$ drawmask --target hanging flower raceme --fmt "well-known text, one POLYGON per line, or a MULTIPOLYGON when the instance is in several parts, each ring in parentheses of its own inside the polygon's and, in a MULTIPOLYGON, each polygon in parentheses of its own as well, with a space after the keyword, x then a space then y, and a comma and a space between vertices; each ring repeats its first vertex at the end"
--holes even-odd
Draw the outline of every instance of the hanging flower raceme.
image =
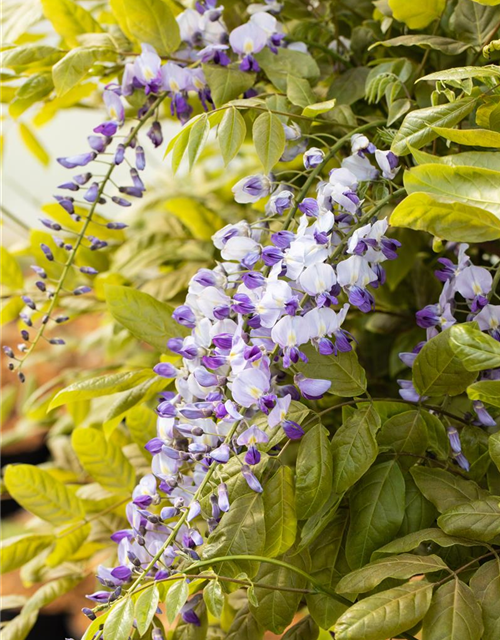
MULTIPOLYGON (((343 326, 352 305, 365 313, 375 306, 371 290, 384 283, 383 262, 396 257, 397 241, 386 238, 387 220, 372 220, 361 212, 362 198, 356 193, 366 174, 378 179, 378 170, 372 166, 358 177, 345 167, 333 171, 328 183, 317 180, 317 198, 308 193, 298 196, 274 182, 272 176, 259 175, 243 178, 232 188, 236 202, 253 203, 269 196, 264 219, 251 224, 245 221, 227 225, 212 237, 222 260, 212 269, 202 268, 190 281, 185 302, 174 311, 173 318, 191 333, 167 342, 172 354, 181 358, 179 365, 161 361, 153 370, 160 376, 174 380, 175 389, 163 393, 157 408, 157 435, 145 447, 153 455, 151 473, 141 480, 127 509, 130 529, 114 533, 121 567, 128 567, 132 575, 146 573, 159 580, 181 563, 199 557, 206 533, 215 530, 223 514, 232 508, 226 483, 214 482, 218 469, 238 457, 242 477, 252 491, 263 492, 257 468, 264 454, 277 455, 281 446, 270 448, 270 437, 280 433, 277 442, 301 439, 305 430, 288 416, 293 399, 318 400, 328 392, 332 381, 312 378, 297 371, 297 366, 308 362, 307 345, 324 357, 352 350, 352 336, 343 326), (288 215, 286 227, 271 233, 265 217, 288 215)), ((317 149, 305 153, 304 162, 307 169, 321 165, 326 155, 317 149)), ((375 149, 369 142, 364 151, 373 153, 375 149)), ((353 147, 360 141, 354 136, 353 147)))

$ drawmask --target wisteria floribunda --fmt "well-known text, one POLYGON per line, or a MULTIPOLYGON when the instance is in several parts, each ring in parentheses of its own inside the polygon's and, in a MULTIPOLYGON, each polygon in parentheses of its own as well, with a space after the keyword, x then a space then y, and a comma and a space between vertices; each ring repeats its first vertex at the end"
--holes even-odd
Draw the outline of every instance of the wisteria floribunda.
MULTIPOLYGON (((102 578, 108 575, 109 599, 118 588, 134 580, 131 590, 145 575, 159 580, 201 558, 207 533, 215 530, 224 513, 232 510, 226 486, 217 476, 231 460, 239 460, 242 479, 253 492, 263 492, 258 470, 262 456, 277 455, 288 441, 300 440, 306 431, 288 416, 293 400, 319 400, 328 392, 332 381, 305 376, 297 367, 308 360, 305 347, 312 346, 320 358, 352 351, 354 339, 345 325, 351 308, 366 314, 375 307, 372 291, 385 283, 384 261, 396 259, 399 242, 386 236, 388 221, 367 210, 358 186, 370 187, 368 180, 379 180, 380 170, 370 161, 376 149, 370 142, 359 156, 359 137, 352 136, 353 153, 324 177, 320 173, 330 159, 329 150, 312 149, 304 154, 305 173, 314 171, 311 188, 296 193, 265 174, 245 177, 233 187, 235 201, 253 204, 268 197, 265 216, 253 223, 243 221, 223 227, 212 238, 221 259, 214 269, 203 268, 191 278, 185 302, 174 311, 173 318, 190 333, 185 337, 171 338, 166 345, 178 363, 160 362, 153 368, 157 375, 174 381, 157 404, 157 434, 145 447, 153 455, 151 473, 139 482, 127 511, 130 528, 114 534, 120 563, 116 568, 100 568, 102 578), (275 438, 279 445, 269 448, 270 438, 275 438)), ((102 601, 106 596, 100 591, 88 597, 102 601)))

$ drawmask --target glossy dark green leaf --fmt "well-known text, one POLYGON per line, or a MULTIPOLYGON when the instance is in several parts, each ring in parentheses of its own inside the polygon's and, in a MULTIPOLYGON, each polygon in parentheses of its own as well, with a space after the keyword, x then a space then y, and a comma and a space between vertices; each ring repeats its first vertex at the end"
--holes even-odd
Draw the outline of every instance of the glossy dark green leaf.
POLYGON ((496 640, 500 635, 500 610, 498 604, 500 601, 500 561, 497 559, 493 559, 479 567, 470 580, 470 586, 481 607, 484 628, 482 640, 496 640))
POLYGON ((321 424, 317 424, 309 430, 301 440, 296 465, 296 504, 297 516, 299 520, 305 520, 318 512, 328 499, 332 489, 332 449, 325 429, 321 424))
POLYGON ((353 489, 350 502, 351 510, 351 519, 346 544, 346 554, 348 562, 352 569, 360 568, 368 562, 373 552, 393 539, 400 527, 404 517, 405 503, 405 485, 403 476, 397 462, 391 461, 375 465, 366 473, 353 489))
POLYGON ((386 640, 390 638, 397 637, 400 632, 410 629, 424 617, 431 603, 433 585, 423 581, 408 583, 368 597, 358 602, 347 610, 339 619, 334 627, 336 640, 386 640))
POLYGON ((441 640, 446 637, 455 640, 481 640, 483 631, 483 626, 480 607, 471 589, 462 581, 457 578, 438 587, 433 596, 431 605, 423 621, 422 635, 425 640, 441 640))
POLYGON ((282 92, 286 92, 287 88, 287 80, 289 75, 293 75, 297 77, 311 80, 319 76, 319 69, 316 62, 312 56, 306 53, 284 48, 278 48, 277 53, 273 53, 267 48, 259 52, 256 56, 257 61, 271 82, 282 92))
POLYGON ((295 506, 295 497, 293 471, 290 467, 281 466, 265 485, 263 497, 266 531, 266 556, 273 557, 283 554, 294 544, 297 531, 297 520, 295 506))
POLYGON ((417 356, 413 366, 413 380, 416 390, 422 395, 436 396, 441 395, 459 395, 471 384, 478 375, 474 372, 467 371, 460 360, 455 354, 449 343, 449 329, 440 333, 426 343, 417 356))
POLYGON ((448 510, 439 517, 438 522, 439 527, 449 534, 473 539, 488 542, 496 536, 500 534, 500 497, 492 496, 487 498, 471 501, 454 507, 448 510))
POLYGON ((415 483, 413 479, 410 475, 405 475, 405 512, 402 524, 398 533, 398 537, 402 537, 408 534, 416 532, 429 527, 434 523, 438 515, 437 509, 430 501, 426 499, 415 483))
MULTIPOLYGON (((210 534, 203 553, 203 559, 232 555, 262 555, 265 550, 266 537, 263 502, 262 497, 259 493, 249 491, 236 498, 231 504, 230 510, 224 514, 218 527, 210 534)), ((243 571, 251 577, 257 572, 258 566, 255 562, 249 561, 227 561, 217 565, 217 570, 220 575, 233 577, 243 571)))
POLYGON ((371 404, 354 413, 337 431, 332 439, 333 463, 333 490, 339 494, 344 492, 359 480, 375 460, 378 453, 378 447, 374 436, 380 427, 380 418, 371 404))
POLYGON ((422 543, 431 541, 443 548, 447 548, 456 545, 461 545, 467 547, 471 547, 477 544, 467 539, 449 535, 437 528, 428 528, 407 535, 403 537, 390 542, 373 553, 372 560, 389 555, 412 551, 418 548, 422 543))
POLYGON ((446 568, 446 564, 437 555, 421 556, 410 554, 402 554, 377 560, 343 577, 336 587, 337 593, 364 593, 372 590, 387 578, 392 578, 403 580, 419 575, 441 571, 446 568))
POLYGON ((358 361, 356 353, 352 351, 347 353, 339 352, 337 356, 328 356, 320 355, 311 345, 307 345, 302 349, 308 358, 308 363, 299 363, 296 368, 308 377, 325 379, 330 380, 332 384, 328 392, 341 397, 353 397, 361 395, 366 391, 367 384, 365 371, 358 361))
POLYGON ((264 635, 264 630, 263 628, 252 615, 247 605, 244 605, 237 613, 227 633, 226 640, 261 640, 264 635))
MULTIPOLYGON (((416 410, 410 410, 392 417, 384 423, 378 437, 379 446, 389 448, 399 453, 408 453, 417 455, 421 455, 426 451, 428 442, 426 423, 420 411, 416 410)), ((406 457, 402 455, 399 462, 405 467, 411 466, 415 462, 415 458, 406 457)))
POLYGON ((451 508, 469 501, 481 499, 488 494, 483 490, 473 481, 451 473, 443 469, 418 466, 414 466, 410 471, 415 482, 422 493, 441 513, 451 508))

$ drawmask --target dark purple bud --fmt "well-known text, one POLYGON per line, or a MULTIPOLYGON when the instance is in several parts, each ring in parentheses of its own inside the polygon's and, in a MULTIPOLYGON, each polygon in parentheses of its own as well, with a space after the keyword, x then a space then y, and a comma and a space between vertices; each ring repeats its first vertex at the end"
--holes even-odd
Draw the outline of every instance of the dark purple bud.
POLYGON ((241 472, 247 483, 250 489, 258 493, 262 493, 263 490, 261 485, 253 473, 248 465, 242 465, 241 472))
POLYGON ((292 232, 283 230, 272 234, 271 236, 271 240, 273 244, 281 249, 285 249, 289 248, 291 243, 295 236, 292 232))
POLYGON ((28 331, 23 329, 20 333, 23 340, 28 341, 29 341, 29 335, 28 331))
POLYGON ((43 225, 52 230, 57 231, 61 231, 62 228, 61 225, 48 219, 40 219, 43 225))
POLYGON ((72 191, 78 191, 80 187, 76 184, 75 183, 70 181, 62 184, 57 187, 60 189, 66 189, 72 191))
POLYGON ((145 186, 136 169, 132 168, 130 171, 130 173, 134 187, 141 190, 141 191, 145 191, 145 186))
POLYGON ((120 193, 124 193, 126 195, 134 197, 141 198, 143 197, 143 190, 135 187, 120 187, 119 189, 120 193))
POLYGON ((29 316, 26 314, 22 312, 19 315, 19 316, 28 327, 32 327, 33 325, 31 320, 29 316))
POLYGON ((156 454, 160 452, 162 448, 164 443, 163 442, 160 438, 154 438, 150 440, 149 440, 144 447, 147 451, 149 451, 152 455, 156 454))
POLYGON ((171 363, 163 362, 158 364, 153 367, 153 371, 158 375, 165 378, 175 378, 178 372, 176 368, 171 363))
POLYGON ((216 347, 226 350, 231 349, 233 340, 233 336, 228 333, 222 333, 213 337, 212 340, 216 347))
POLYGON ((283 429, 285 433, 289 439, 294 440, 300 439, 304 435, 304 431, 301 426, 297 423, 293 421, 289 420, 285 420, 282 424, 283 429))
POLYGON ((24 383, 26 379, 24 373, 20 372, 18 372, 18 378, 22 384, 23 383, 24 383))
POLYGON ((57 162, 66 168, 71 169, 80 166, 85 166, 90 162, 94 160, 97 154, 94 151, 74 156, 57 158, 57 162))
POLYGON ((86 184, 92 177, 92 173, 88 172, 80 174, 73 176, 73 180, 79 185, 82 186, 86 184))
POLYGON ((10 358, 14 358, 15 356, 15 355, 12 349, 8 346, 4 345, 2 348, 5 354, 10 358))
POLYGON ((246 315, 254 312, 255 310, 254 304, 248 296, 244 294, 237 293, 233 296, 232 303, 232 310, 239 314, 246 315))
POLYGON ((83 608, 82 609, 82 613, 88 617, 91 621, 95 620, 97 616, 95 614, 90 608, 85 607, 83 608))
POLYGON ((280 249, 272 246, 268 246, 263 249, 261 256, 263 261, 266 266, 273 266, 282 260, 284 256, 280 249))
POLYGON ((243 274, 242 279, 245 285, 249 289, 255 289, 261 287, 266 283, 266 278, 259 272, 255 271, 251 271, 243 274))
POLYGON ((36 310, 36 306, 32 299, 28 296, 26 295, 22 295, 24 296, 21 296, 22 301, 30 308, 33 310, 36 310))
MULTIPOLYGON (((116 204, 120 206, 127 207, 131 206, 131 202, 123 198, 117 196, 113 196, 112 201, 116 204)), ((112 225, 119 225, 123 223, 109 223, 106 228, 123 228, 129 225, 122 224, 124 225, 122 226, 109 226, 112 225)))
POLYGON ((45 270, 42 268, 36 265, 32 265, 31 268, 34 272, 38 274, 41 278, 47 278, 47 274, 45 270))
POLYGON ((135 156, 136 168, 141 171, 145 169, 146 163, 145 155, 144 150, 142 146, 137 146, 135 152, 135 156))
POLYGON ((99 273, 95 268, 88 266, 84 266, 79 268, 80 272, 89 275, 95 275, 99 273))
POLYGON ((82 295, 88 293, 92 291, 91 287, 85 286, 79 286, 81 287, 77 287, 73 292, 74 295, 77 296, 82 295))
POLYGON ((152 125, 147 134, 154 146, 156 148, 161 145, 163 141, 163 137, 162 130, 160 122, 156 121, 152 125))
POLYGON ((49 340, 49 343, 53 345, 65 345, 65 341, 62 339, 58 338, 54 338, 49 340))
POLYGON ((435 326, 439 321, 439 313, 438 306, 434 304, 435 305, 428 305, 416 313, 416 321, 417 325, 421 327, 426 329, 435 326))
POLYGON ((68 321, 69 319, 69 317, 65 316, 61 316, 57 318, 56 317, 55 321, 57 324, 61 324, 68 321))
POLYGON ((74 213, 74 207, 73 200, 69 198, 61 198, 57 196, 56 195, 56 199, 61 207, 68 213, 70 214, 70 215, 74 213))
POLYGON ((99 189, 99 185, 97 182, 93 182, 86 192, 83 197, 87 202, 91 203, 95 202, 98 197, 99 189))
POLYGON ((319 207, 318 203, 316 199, 311 197, 307 197, 298 206, 299 210, 307 216, 316 218, 319 214, 319 207))
POLYGON ((123 161, 125 157, 125 147, 122 143, 118 144, 115 152, 114 161, 115 165, 120 165, 123 161))

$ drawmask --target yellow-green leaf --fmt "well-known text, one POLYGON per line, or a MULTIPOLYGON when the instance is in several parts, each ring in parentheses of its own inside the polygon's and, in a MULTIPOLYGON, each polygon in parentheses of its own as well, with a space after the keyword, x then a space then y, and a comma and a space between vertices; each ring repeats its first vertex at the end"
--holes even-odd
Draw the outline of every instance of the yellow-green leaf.
POLYGON ((21 290, 24 284, 24 280, 21 268, 13 255, 4 247, 0 245, 0 263, 1 267, 0 272, 0 281, 3 286, 7 286, 11 291, 21 290))
POLYGON ((486 210, 422 192, 415 192, 408 196, 396 207, 391 216, 391 225, 395 227, 405 227, 416 230, 426 231, 440 238, 456 242, 482 242, 494 240, 500 238, 500 220, 493 214, 486 210))
POLYGON ((47 557, 46 562, 49 567, 55 567, 69 559, 82 545, 90 534, 90 522, 82 526, 71 525, 64 530, 60 532, 55 540, 55 547, 47 557))
POLYGON ((128 640, 134 617, 134 605, 131 597, 126 597, 122 600, 117 602, 111 610, 104 624, 103 635, 104 640, 128 640))
POLYGON ((254 121, 253 128, 253 139, 256 151, 264 167, 264 172, 269 173, 273 167, 279 160, 283 153, 286 141, 283 126, 278 117, 270 112, 264 112, 254 121))
POLYGON ((41 0, 43 11, 45 16, 52 24, 55 30, 72 48, 80 45, 77 36, 87 33, 102 33, 103 29, 87 10, 72 0, 41 0))
POLYGON ((207 115, 203 113, 203 115, 190 130, 187 148, 190 171, 192 169, 205 145, 210 131, 210 126, 207 115))
POLYGON ((421 0, 418 2, 412 2, 408 0, 389 0, 389 6, 392 10, 393 15, 396 20, 403 22, 411 29, 421 29, 426 27, 433 21, 439 18, 443 12, 446 5, 446 0, 421 0))
POLYGON ((442 137, 450 141, 461 145, 482 147, 491 148, 500 148, 500 133, 486 129, 459 129, 440 127, 431 127, 435 132, 442 137))
POLYGON ((315 103, 305 107, 302 112, 302 115, 313 118, 317 117, 317 116, 332 110, 335 106, 336 102, 336 99, 331 99, 326 101, 315 103))
POLYGON ((50 162, 50 158, 49 154, 30 128, 25 123, 19 123, 19 130, 21 138, 28 149, 43 165, 47 166, 50 162))
POLYGON ((7 538, 2 540, 0 548, 0 573, 6 573, 18 568, 36 556, 41 551, 53 543, 53 535, 32 534, 28 534, 7 538))
POLYGON ((7 489, 11 495, 23 508, 44 520, 57 524, 65 524, 83 517, 83 506, 81 501, 61 482, 57 480, 47 472, 35 466, 24 464, 10 465, 5 470, 5 482, 7 489))
POLYGON ((69 52, 53 67, 52 72, 55 89, 58 96, 63 96, 66 94, 86 76, 96 61, 103 60, 108 60, 114 55, 110 49, 101 47, 78 47, 69 52))
POLYGON ((230 109, 226 110, 218 130, 218 138, 220 149, 226 165, 234 158, 244 141, 246 134, 246 125, 244 119, 235 107, 231 107, 230 109))
POLYGON ((159 55, 166 55, 176 50, 180 43, 180 31, 174 15, 166 2, 162 0, 121 0, 112 3, 112 8, 116 18, 123 31, 130 37, 134 38, 139 43, 146 43, 152 45, 159 55))

